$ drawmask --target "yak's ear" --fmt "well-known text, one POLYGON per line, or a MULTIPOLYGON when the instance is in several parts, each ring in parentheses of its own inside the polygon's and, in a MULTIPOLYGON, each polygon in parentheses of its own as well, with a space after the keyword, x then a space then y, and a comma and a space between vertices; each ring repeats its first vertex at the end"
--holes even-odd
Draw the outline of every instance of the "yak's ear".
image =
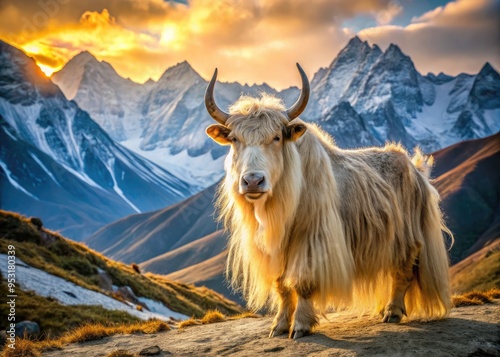
POLYGON ((298 139, 306 132, 307 128, 306 123, 299 119, 295 119, 291 121, 288 124, 285 129, 286 133, 286 138, 291 141, 295 141, 298 139))
POLYGON ((222 125, 218 124, 211 124, 206 130, 207 135, 209 136, 220 145, 227 145, 231 144, 231 140, 228 137, 231 131, 226 127, 222 125))

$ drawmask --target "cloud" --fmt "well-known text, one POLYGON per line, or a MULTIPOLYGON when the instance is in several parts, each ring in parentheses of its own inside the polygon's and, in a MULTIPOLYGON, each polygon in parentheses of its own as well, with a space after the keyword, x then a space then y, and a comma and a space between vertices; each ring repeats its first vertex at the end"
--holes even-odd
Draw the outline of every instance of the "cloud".
MULTIPOLYGON (((361 15, 374 18, 380 26, 360 32, 361 37, 385 46, 394 41, 416 59, 418 68, 427 61, 433 50, 443 59, 464 55, 464 45, 478 51, 477 57, 468 52, 461 63, 476 64, 484 53, 489 54, 498 47, 485 40, 477 41, 485 27, 485 6, 491 8, 491 1, 460 1, 435 10, 416 18, 405 28, 388 25, 401 10, 398 0, 361 0, 357 1, 325 0, 280 0, 247 1, 243 0, 190 0, 187 5, 164 0, 48 0, 28 1, 2 0, 0 4, 0 37, 23 49, 41 64, 57 69, 80 51, 88 50, 98 58, 111 63, 120 74, 141 82, 151 77, 156 79, 169 67, 186 59, 205 78, 209 78, 215 67, 219 68, 221 80, 254 83, 266 82, 278 88, 299 84, 294 63, 300 62, 310 77, 320 67, 328 65, 353 34, 341 27, 345 20, 361 15), (452 40, 455 22, 459 22, 460 38, 452 40)), ((446 72, 445 61, 436 61, 436 68, 442 65, 446 72)), ((488 38, 496 36, 489 33, 488 38)))
POLYGON ((157 79, 167 67, 186 59, 206 78, 210 76, 214 67, 219 66, 222 80, 236 80, 249 83, 265 81, 280 88, 296 83, 295 62, 300 62, 311 76, 318 67, 327 65, 346 42, 349 35, 339 27, 342 21, 361 13, 374 14, 390 9, 393 0, 365 0, 350 2, 335 0, 318 0, 313 3, 305 0, 267 0, 258 2, 242 0, 191 0, 187 5, 159 0, 108 0, 91 0, 87 1, 71 0, 45 0, 22 2, 11 0, 0 4, 0 15, 9 21, 0 24, 0 35, 13 44, 22 48, 46 66, 60 66, 63 59, 68 60, 81 50, 88 50, 98 58, 109 61, 120 73, 139 81, 144 81, 150 76, 157 79), (22 21, 10 21, 15 18, 22 21))
POLYGON ((493 66, 500 69, 500 33, 498 29, 500 18, 500 2, 493 0, 458 0, 437 8, 413 19, 407 27, 391 26, 382 26, 365 29, 359 32, 359 37, 386 48, 391 42, 399 45, 405 53, 411 56, 418 70, 424 73, 429 72, 455 74, 462 72, 476 73, 486 61, 490 61, 493 66))

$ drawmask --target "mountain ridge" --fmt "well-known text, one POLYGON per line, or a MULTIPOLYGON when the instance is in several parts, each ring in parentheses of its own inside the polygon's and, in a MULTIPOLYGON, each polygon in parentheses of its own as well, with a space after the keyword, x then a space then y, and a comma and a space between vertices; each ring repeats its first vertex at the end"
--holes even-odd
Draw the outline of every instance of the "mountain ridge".
POLYGON ((49 221, 51 229, 62 229, 74 239, 81 239, 103 225, 131 213, 161 208, 181 200, 195 192, 197 188, 118 144, 73 101, 68 101, 60 89, 43 74, 33 60, 17 49, 0 41, 0 134, 3 138, 0 143, 0 186, 2 194, 0 207, 4 209, 15 209, 26 214, 36 214, 49 221), (94 215, 94 219, 89 219, 88 214, 94 215), (91 206, 101 207, 94 210, 91 206), (99 215, 99 209, 105 212, 99 215))
MULTIPOLYGON (((460 141, 487 136, 500 130, 500 104, 497 99, 500 95, 498 72, 489 64, 485 64, 477 75, 460 74, 454 77, 443 74, 419 74, 410 57, 403 53, 399 47, 391 43, 384 52, 375 44, 371 45, 357 37, 352 38, 327 67, 319 69, 311 79, 311 96, 309 104, 302 116, 306 120, 319 123, 332 120, 332 113, 345 113, 344 102, 349 103, 358 123, 363 127, 363 135, 354 130, 346 131, 341 129, 349 125, 352 116, 340 115, 330 132, 342 148, 353 148, 365 145, 382 145, 387 141, 399 141, 409 149, 419 146, 427 152, 435 151, 460 141)), ((137 142, 131 143, 129 137, 124 137, 113 129, 109 129, 113 136, 131 149, 154 160, 163 167, 178 167, 180 174, 190 175, 181 168, 185 162, 193 170, 198 171, 193 180, 202 186, 207 187, 223 175, 222 162, 218 159, 226 153, 226 149, 216 145, 204 133, 204 127, 212 122, 203 105, 203 97, 207 82, 185 61, 165 70, 160 80, 149 88, 143 99, 144 103, 134 110, 140 113, 141 123, 133 135, 137 142), (204 160, 211 160, 210 165, 204 160)), ((222 82, 217 84, 215 94, 219 106, 225 109, 242 94, 255 96, 263 91, 282 97, 288 107, 298 98, 298 89, 292 87, 279 92, 268 86, 265 82, 261 85, 242 85, 236 82, 222 82)), ((95 109, 82 103, 83 107, 91 112, 95 109)), ((94 91, 99 92, 97 85, 94 91)))

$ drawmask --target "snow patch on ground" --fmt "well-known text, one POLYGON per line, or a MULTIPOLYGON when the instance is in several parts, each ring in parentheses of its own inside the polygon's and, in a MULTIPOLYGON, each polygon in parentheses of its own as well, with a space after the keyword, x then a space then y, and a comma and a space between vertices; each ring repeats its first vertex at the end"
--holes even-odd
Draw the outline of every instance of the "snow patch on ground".
MULTIPOLYGON (((172 311, 159 302, 146 298, 140 297, 139 300, 147 305, 152 311, 139 311, 133 303, 126 304, 101 293, 86 289, 66 280, 30 266, 25 263, 20 259, 16 257, 16 284, 24 290, 34 291, 39 296, 54 298, 64 305, 99 305, 109 310, 117 310, 124 311, 143 320, 154 318, 169 321, 172 317, 178 320, 187 319, 188 316, 172 311)), ((0 269, 4 278, 7 274, 7 255, 0 253, 0 269)))
POLYGON ((150 312, 159 314, 164 316, 168 316, 175 319, 180 320, 184 320, 189 318, 185 315, 180 313, 175 312, 166 307, 163 303, 147 298, 143 297, 139 297, 138 300, 146 305, 150 311, 150 312))

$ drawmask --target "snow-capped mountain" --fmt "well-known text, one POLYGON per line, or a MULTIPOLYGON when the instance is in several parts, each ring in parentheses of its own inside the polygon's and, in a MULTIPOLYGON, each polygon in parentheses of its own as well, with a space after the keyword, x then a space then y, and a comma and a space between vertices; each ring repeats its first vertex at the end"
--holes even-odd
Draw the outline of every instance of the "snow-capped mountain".
MULTIPOLYGON (((354 37, 327 68, 321 68, 311 79, 311 100, 301 118, 321 124, 334 138, 339 146, 349 148, 371 145, 382 145, 387 141, 400 142, 410 150, 419 145, 427 153, 463 140, 483 137, 500 131, 499 74, 487 63, 477 75, 461 74, 455 77, 439 74, 422 75, 416 70, 412 60, 393 44, 384 51, 354 37)), ((136 127, 119 138, 122 144, 191 182, 206 187, 215 182, 223 175, 223 159, 226 148, 218 146, 205 135, 204 130, 212 121, 205 110, 203 96, 207 83, 186 61, 168 69, 157 82, 143 85, 144 94, 134 94, 138 86, 122 86, 123 97, 141 98, 138 102, 129 100, 131 118, 136 117, 136 127)), ((95 60, 75 61, 80 56, 88 59, 89 53, 82 53, 66 65, 73 67, 80 63, 78 69, 60 71, 57 75, 59 83, 73 83, 71 73, 82 73, 93 90, 81 83, 77 86, 60 85, 67 96, 74 95, 75 101, 93 116, 100 117, 107 93, 112 90, 96 83, 117 83, 117 75, 107 63, 95 60)), ((236 83, 219 83, 216 87, 216 100, 222 108, 226 108, 242 94, 257 96, 262 91, 278 95, 290 106, 298 96, 298 87, 278 92, 266 84, 249 86, 236 83)), ((114 122, 103 127, 119 128, 124 119, 116 115, 108 115, 106 120, 114 122)))
POLYGON ((349 147, 357 147, 369 144, 381 145, 386 141, 400 141, 409 149, 417 145, 430 152, 463 140, 484 137, 500 130, 500 76, 487 62, 477 76, 463 74, 453 77, 442 74, 422 76, 415 68, 411 58, 407 56, 395 45, 390 45, 384 53, 377 45, 370 46, 367 42, 362 42, 358 37, 354 37, 327 68, 320 69, 312 79, 312 99, 303 117, 321 123, 329 121, 337 125, 327 129, 334 137, 340 146, 349 147), (348 115, 331 116, 339 105, 338 111, 345 112, 347 102, 355 110, 348 115), (355 113, 359 115, 363 123, 358 131, 351 125, 353 121, 360 125, 355 113), (347 127, 353 128, 348 133, 337 129, 347 127))
POLYGON ((68 100, 75 100, 81 108, 90 113, 92 118, 116 141, 122 141, 140 136, 144 119, 139 110, 143 97, 154 82, 149 81, 142 85, 121 77, 117 73, 109 63, 103 61, 99 62, 93 55, 86 51, 79 54, 69 61, 62 70, 56 73, 51 77, 52 81, 60 87, 68 100))
MULTIPOLYGON (((223 170, 223 157, 227 149, 217 145, 205 135, 205 129, 212 121, 205 109, 203 98, 207 83, 186 61, 167 69, 157 82, 150 81, 141 86, 122 78, 105 62, 100 62, 87 52, 83 52, 76 56, 60 71, 53 76, 54 80, 65 94, 67 98, 73 99, 85 110, 114 138, 130 149, 151 160, 196 185, 207 186, 221 178, 223 170), (123 115, 118 115, 110 108, 117 108, 123 115)), ((249 86, 236 83, 222 83, 217 86, 217 99, 222 107, 227 107, 242 94, 257 95, 262 92, 272 93, 281 96, 289 106, 298 97, 298 88, 293 87, 279 93, 266 84, 249 86)))
POLYGON ((0 208, 40 216, 51 229, 61 229, 72 238, 81 239, 105 224, 129 214, 161 208, 176 202, 194 193, 195 188, 163 169, 117 144, 73 101, 68 101, 58 87, 45 77, 33 60, 17 49, 0 41, 0 181, 1 187, 0 208))

